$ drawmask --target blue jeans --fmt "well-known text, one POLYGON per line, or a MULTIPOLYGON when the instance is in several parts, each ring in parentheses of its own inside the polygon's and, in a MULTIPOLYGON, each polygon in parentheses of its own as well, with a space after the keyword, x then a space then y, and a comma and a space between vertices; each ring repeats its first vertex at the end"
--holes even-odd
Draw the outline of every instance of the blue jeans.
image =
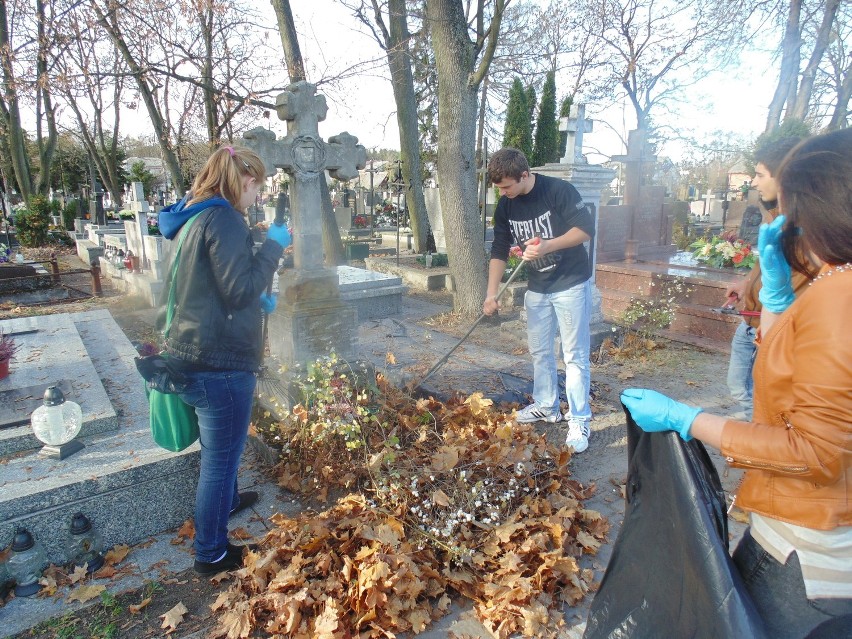
POLYGON ((589 363, 591 302, 590 282, 586 281, 564 291, 546 294, 527 291, 524 300, 527 317, 528 347, 533 360, 534 381, 533 398, 538 407, 545 411, 555 412, 560 410, 558 376, 554 342, 557 328, 560 332, 565 369, 566 389, 570 417, 577 420, 591 421, 591 411, 589 403, 590 381, 590 367, 589 363))
POLYGON ((835 639, 848 636, 847 634, 828 634, 836 624, 844 625, 845 616, 852 614, 852 599, 829 598, 808 600, 806 594, 799 561, 794 551, 783 565, 776 560, 754 540, 748 528, 733 554, 733 559, 754 602, 766 625, 768 638, 776 639, 829 638, 835 639), (808 634, 822 623, 826 625, 808 634))
POLYGON ((744 322, 740 322, 732 339, 727 383, 732 398, 739 402, 749 422, 752 418, 753 404, 753 376, 752 372, 756 349, 754 342, 756 335, 756 330, 744 322))
POLYGON ((185 402, 195 407, 199 422, 201 450, 201 468, 196 497, 195 518, 195 542, 196 560, 213 562, 219 559, 227 549, 228 537, 227 521, 231 510, 238 505, 237 474, 240 460, 246 440, 251 414, 256 378, 255 373, 243 371, 191 371, 186 373, 189 380, 186 390, 179 394, 185 402))

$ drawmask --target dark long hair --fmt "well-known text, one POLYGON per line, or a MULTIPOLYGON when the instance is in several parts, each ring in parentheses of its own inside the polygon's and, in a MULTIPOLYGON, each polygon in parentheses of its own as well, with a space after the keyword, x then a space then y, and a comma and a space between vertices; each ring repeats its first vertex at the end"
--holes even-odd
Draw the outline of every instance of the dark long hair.
POLYGON ((813 275, 813 265, 809 266, 804 258, 809 251, 822 261, 832 265, 852 262, 852 174, 852 128, 838 131, 806 139, 792 150, 781 165, 777 178, 780 192, 781 211, 786 217, 783 239, 784 254, 792 268, 807 275, 813 275))

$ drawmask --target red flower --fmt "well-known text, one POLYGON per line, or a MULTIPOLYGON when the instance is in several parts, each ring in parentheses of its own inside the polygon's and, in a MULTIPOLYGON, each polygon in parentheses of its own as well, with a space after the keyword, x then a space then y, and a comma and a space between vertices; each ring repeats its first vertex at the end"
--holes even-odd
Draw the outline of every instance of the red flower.
POLYGON ((745 256, 746 255, 742 253, 738 253, 733 256, 732 260, 734 264, 740 264, 743 260, 745 256))

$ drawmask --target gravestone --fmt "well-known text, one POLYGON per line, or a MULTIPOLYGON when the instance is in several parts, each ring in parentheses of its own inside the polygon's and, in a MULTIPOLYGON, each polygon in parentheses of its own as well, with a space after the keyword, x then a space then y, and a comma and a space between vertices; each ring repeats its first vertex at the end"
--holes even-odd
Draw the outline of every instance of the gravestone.
POLYGON ((94 186, 89 204, 90 218, 96 225, 106 225, 107 223, 103 200, 104 194, 100 184, 96 180, 94 186))
POLYGON ((566 133, 567 137, 565 156, 559 161, 564 164, 582 164, 587 163, 582 153, 583 143, 583 133, 593 132, 593 120, 585 118, 585 104, 572 104, 570 109, 569 116, 561 118, 559 130, 566 133))
POLYGON ((326 267, 323 262, 321 180, 326 169, 334 179, 345 181, 358 177, 358 169, 366 166, 366 149, 357 143, 357 138, 345 132, 323 141, 318 134, 318 122, 326 119, 327 105, 324 96, 316 94, 316 86, 306 82, 296 82, 276 98, 278 118, 287 122, 287 135, 278 141, 271 130, 258 127, 244 134, 246 145, 258 153, 264 162, 268 175, 273 175, 279 167, 289 174, 293 241, 294 269, 279 280, 279 304, 269 320, 270 353, 285 367, 299 369, 334 350, 344 359, 354 359, 356 351, 356 330, 355 311, 341 300, 337 271, 326 267))
POLYGON ((124 227, 127 240, 127 248, 133 255, 138 257, 143 268, 147 268, 150 261, 147 256, 144 238, 148 236, 148 217, 150 210, 149 204, 144 197, 144 185, 140 182, 132 182, 129 192, 129 209, 134 213, 133 220, 125 220, 124 227))
POLYGON ((757 240, 759 227, 763 220, 763 214, 759 207, 755 205, 748 205, 743 214, 738 233, 738 237, 753 245, 757 245, 757 240))

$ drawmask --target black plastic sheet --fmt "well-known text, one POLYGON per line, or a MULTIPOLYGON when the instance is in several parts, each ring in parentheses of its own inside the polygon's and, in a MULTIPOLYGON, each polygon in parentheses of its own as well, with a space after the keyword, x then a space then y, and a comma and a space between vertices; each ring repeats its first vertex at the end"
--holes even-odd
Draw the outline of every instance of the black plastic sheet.
POLYGON ((697 439, 685 443, 676 432, 643 433, 626 410, 628 426, 628 471, 624 520, 599 589, 591 605, 584 639, 722 639, 765 638, 763 623, 729 555, 725 497, 718 474, 702 444, 697 439))

